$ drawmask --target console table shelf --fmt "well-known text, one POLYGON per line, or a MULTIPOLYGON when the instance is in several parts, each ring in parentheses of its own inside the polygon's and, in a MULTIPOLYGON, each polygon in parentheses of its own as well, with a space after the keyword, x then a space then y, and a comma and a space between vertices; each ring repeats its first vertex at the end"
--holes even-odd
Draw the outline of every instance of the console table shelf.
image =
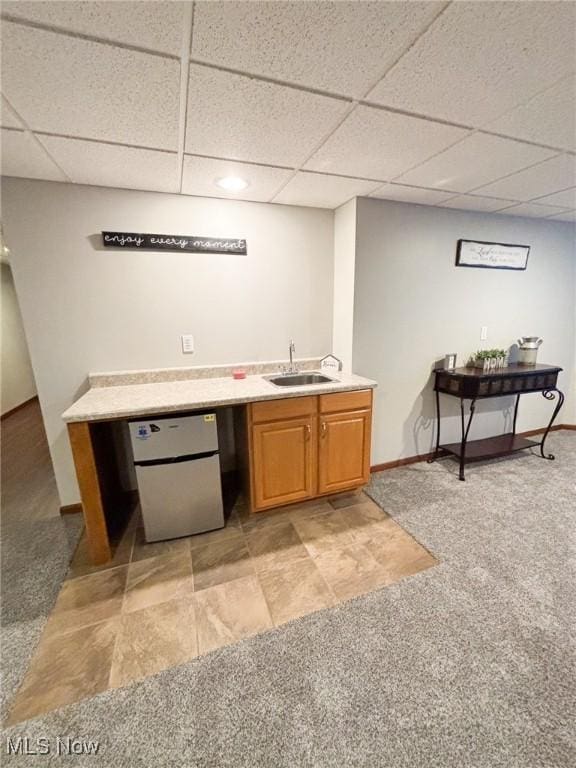
POLYGON ((505 456, 529 448, 539 447, 542 458, 553 460, 554 456, 544 452, 545 441, 564 400, 564 394, 556 387, 558 375, 562 370, 559 366, 540 365, 524 366, 513 365, 487 372, 476 369, 460 368, 452 370, 436 369, 434 386, 436 403, 437 426, 435 451, 429 462, 433 462, 441 455, 452 455, 460 460, 459 480, 465 480, 464 467, 470 462, 505 456), (469 434, 477 400, 483 398, 515 396, 515 401, 512 432, 501 435, 477 440, 468 441, 469 434), (520 395, 539 391, 548 400, 557 400, 551 419, 540 441, 529 440, 515 434, 520 395), (461 441, 455 443, 441 444, 440 438, 441 426, 440 393, 460 398, 461 422, 461 441), (469 416, 466 422, 464 400, 470 400, 469 416))
MULTIPOLYGON (((509 433, 503 435, 470 441, 466 443, 465 450, 465 457, 468 462, 477 461, 505 456, 509 454, 529 448, 539 446, 539 442, 527 439, 523 437, 509 433)), ((453 455, 459 458, 462 454, 462 444, 459 442, 450 444, 441 445, 440 450, 453 455)))

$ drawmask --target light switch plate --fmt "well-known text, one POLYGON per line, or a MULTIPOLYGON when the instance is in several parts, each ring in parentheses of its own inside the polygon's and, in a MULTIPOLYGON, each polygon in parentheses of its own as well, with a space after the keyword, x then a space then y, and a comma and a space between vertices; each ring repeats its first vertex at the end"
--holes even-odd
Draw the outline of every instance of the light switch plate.
POLYGON ((194 339, 193 335, 189 334, 184 334, 181 336, 182 350, 182 354, 190 354, 194 353, 194 339))
POLYGON ((480 340, 487 340, 488 336, 488 328, 487 326, 483 326, 482 325, 481 330, 480 340))

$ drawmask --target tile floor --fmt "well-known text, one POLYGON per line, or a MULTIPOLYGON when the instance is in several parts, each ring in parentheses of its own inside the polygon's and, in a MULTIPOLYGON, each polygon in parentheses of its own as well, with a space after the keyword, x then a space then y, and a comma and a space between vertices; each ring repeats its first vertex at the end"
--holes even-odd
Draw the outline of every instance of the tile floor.
POLYGON ((89 563, 84 537, 80 542, 67 576, 9 716, 10 725, 115 687, 121 686, 310 613, 388 585, 436 564, 436 559, 365 495, 359 492, 305 503, 250 517, 239 501, 224 529, 184 539, 147 545, 136 516, 116 545, 112 562, 96 568, 89 563))

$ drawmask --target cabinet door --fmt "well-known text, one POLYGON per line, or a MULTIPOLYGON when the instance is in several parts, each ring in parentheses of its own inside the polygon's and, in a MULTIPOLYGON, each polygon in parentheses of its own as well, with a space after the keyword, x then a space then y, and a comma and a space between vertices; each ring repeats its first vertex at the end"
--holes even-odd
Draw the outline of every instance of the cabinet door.
POLYGON ((320 419, 319 454, 319 493, 336 492, 365 484, 369 481, 370 464, 371 409, 351 412, 322 415, 320 419))
POLYGON ((317 449, 316 420, 310 417, 295 419, 252 425, 253 489, 253 505, 256 510, 289 503, 308 498, 316 494, 315 470, 317 449))

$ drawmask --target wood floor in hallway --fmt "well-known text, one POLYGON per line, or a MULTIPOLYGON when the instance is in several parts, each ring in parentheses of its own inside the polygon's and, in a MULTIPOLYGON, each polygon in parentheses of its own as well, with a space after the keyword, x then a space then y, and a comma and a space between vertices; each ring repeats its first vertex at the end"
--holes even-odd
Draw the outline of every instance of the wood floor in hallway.
POLYGON ((2 523, 46 519, 56 516, 59 512, 59 499, 39 402, 36 398, 3 420, 0 427, 1 455, 1 497, 2 523))
POLYGON ((35 399, 0 422, 1 484, 1 546, 0 663, 2 678, 0 690, 0 714, 4 718, 30 664, 48 616, 53 608, 82 529, 82 515, 60 515, 58 494, 39 403, 35 399))

